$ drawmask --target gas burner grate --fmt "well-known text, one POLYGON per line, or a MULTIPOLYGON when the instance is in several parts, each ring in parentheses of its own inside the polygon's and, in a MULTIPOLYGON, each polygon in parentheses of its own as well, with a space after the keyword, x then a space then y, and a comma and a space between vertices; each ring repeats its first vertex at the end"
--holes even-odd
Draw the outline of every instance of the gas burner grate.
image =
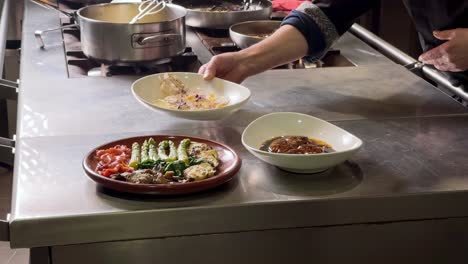
POLYGON ((70 78, 83 77, 87 76, 92 77, 108 77, 120 75, 144 75, 167 72, 182 71, 197 72, 201 65, 197 57, 190 47, 189 47, 180 55, 170 58, 158 61, 142 63, 135 63, 112 65, 101 64, 93 60, 89 59, 80 51, 66 51, 68 68, 68 74, 70 78))
POLYGON ((213 55, 217 55, 222 53, 229 52, 239 51, 240 50, 232 40, 229 36, 229 31, 227 30, 202 29, 197 29, 196 32, 203 44, 213 55))
MULTIPOLYGON (((197 72, 201 64, 199 61, 197 56, 189 46, 182 54, 169 58, 151 62, 113 65, 105 65, 86 57, 81 48, 80 35, 80 30, 77 28, 67 28, 62 30, 68 74, 69 78, 73 78, 91 76, 103 76, 107 77, 119 75, 145 75, 157 73, 177 71, 190 72, 197 72)), ((70 25, 73 22, 68 18, 62 17, 61 22, 62 26, 70 25)))

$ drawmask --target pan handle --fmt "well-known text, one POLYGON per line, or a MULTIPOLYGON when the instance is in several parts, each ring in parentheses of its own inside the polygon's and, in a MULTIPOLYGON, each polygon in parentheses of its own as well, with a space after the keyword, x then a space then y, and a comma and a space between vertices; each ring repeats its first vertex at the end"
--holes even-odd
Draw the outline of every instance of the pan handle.
POLYGON ((181 38, 181 34, 160 34, 156 35, 148 36, 138 38, 136 41, 138 45, 143 46, 147 44, 153 43, 159 43, 160 45, 161 46, 169 44, 181 38))
POLYGON ((68 25, 55 28, 44 30, 36 30, 34 34, 35 34, 35 37, 38 44, 41 49, 44 49, 45 45, 43 40, 43 36, 41 36, 45 33, 62 29, 77 27, 79 25, 75 24, 72 24, 68 25))
POLYGON ((46 9, 53 10, 65 15, 66 16, 72 19, 74 19, 74 15, 65 11, 61 10, 57 7, 44 2, 39 0, 28 0, 35 4, 40 6, 46 9))

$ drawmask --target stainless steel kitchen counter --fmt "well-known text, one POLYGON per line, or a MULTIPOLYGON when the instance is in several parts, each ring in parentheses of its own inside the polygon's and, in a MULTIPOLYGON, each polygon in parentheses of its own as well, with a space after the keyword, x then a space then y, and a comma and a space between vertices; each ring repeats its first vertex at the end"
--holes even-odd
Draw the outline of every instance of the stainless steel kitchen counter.
POLYGON ((15 166, 14 200, 11 227, 11 243, 13 247, 32 247, 120 240, 289 228, 468 216, 468 205, 460 200, 468 198, 468 165, 465 161, 468 151, 468 113, 466 109, 422 80, 386 59, 350 35, 346 35, 337 47, 359 67, 304 70, 274 70, 248 79, 244 84, 253 91, 253 97, 246 107, 234 116, 219 122, 198 122, 175 119, 148 110, 137 103, 131 95, 130 85, 136 77, 82 78, 68 79, 60 34, 52 33, 46 36, 46 50, 38 50, 32 33, 37 29, 58 26, 58 16, 54 13, 27 3, 24 23, 17 142, 15 166), (228 143, 239 152, 243 160, 243 166, 236 179, 220 189, 196 195, 176 198, 156 198, 125 195, 103 190, 86 177, 81 167, 82 157, 93 147, 107 141, 127 136, 166 132, 202 136, 228 143), (363 139, 365 146, 351 161, 325 173, 311 176, 291 175, 259 161, 244 150, 239 140, 244 126, 257 117, 273 111, 296 111, 310 114, 333 122, 363 139))

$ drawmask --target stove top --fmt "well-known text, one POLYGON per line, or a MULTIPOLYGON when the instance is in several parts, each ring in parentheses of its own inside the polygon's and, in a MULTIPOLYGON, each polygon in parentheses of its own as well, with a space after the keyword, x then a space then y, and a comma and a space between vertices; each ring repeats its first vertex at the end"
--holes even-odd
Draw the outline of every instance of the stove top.
MULTIPOLYGON (((182 71, 185 72, 197 72, 201 65, 197 56, 190 47, 187 47, 184 52, 174 57, 151 62, 123 64, 112 65, 102 64, 92 59, 86 57, 81 48, 80 37, 80 30, 77 28, 67 28, 62 30, 65 52, 66 56, 67 70, 69 78, 88 77, 109 77, 117 75, 145 75, 166 72, 182 71)), ((67 18, 62 18, 62 26, 70 25, 71 21, 67 18)))
MULTIPOLYGON (((101 64, 96 61, 86 57, 81 48, 80 37, 80 30, 75 27, 62 29, 68 74, 69 78, 88 77, 109 77, 117 75, 145 75, 157 73, 178 71, 189 72, 197 72, 201 63, 191 47, 187 47, 183 53, 177 56, 170 58, 148 63, 143 63, 111 65, 101 64)), ((198 37, 205 47, 214 55, 230 52, 234 52, 240 50, 230 38, 228 30, 200 29, 194 29, 198 37)), ((340 51, 330 51, 322 61, 312 61, 306 58, 280 66, 274 69, 301 69, 308 68, 327 67, 327 58, 331 58, 340 57, 340 51)), ((60 1, 58 5, 60 9, 67 11, 74 11, 83 5, 65 1, 60 1)), ((72 25, 73 23, 68 17, 62 16, 61 21, 62 26, 72 25)), ((350 62, 342 66, 353 66, 350 62)))

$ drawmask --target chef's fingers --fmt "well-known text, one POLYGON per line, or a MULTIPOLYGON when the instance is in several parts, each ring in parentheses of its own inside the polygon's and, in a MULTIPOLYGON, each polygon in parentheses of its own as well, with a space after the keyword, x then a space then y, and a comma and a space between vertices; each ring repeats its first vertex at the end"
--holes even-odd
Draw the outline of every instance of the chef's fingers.
POLYGON ((433 33, 434 37, 435 37, 440 40, 450 40, 454 38, 456 34, 457 29, 451 29, 453 30, 438 31, 434 31, 433 33))
POLYGON ((216 57, 213 57, 209 63, 205 65, 204 73, 203 74, 203 78, 206 80, 212 80, 216 75, 216 69, 217 65, 216 61, 216 57))
POLYGON ((434 65, 439 64, 445 64, 450 63, 449 57, 446 55, 442 55, 442 56, 432 59, 427 59, 423 61, 426 64, 434 65))
POLYGON ((454 72, 462 72, 465 70, 461 68, 460 67, 453 63, 442 63, 440 64, 435 64, 434 67, 439 70, 443 71, 454 72))
POLYGON ((426 52, 419 56, 418 60, 422 62, 427 63, 430 61, 436 60, 437 59, 443 56, 443 55, 440 48, 438 47, 435 48, 430 50, 426 52))
POLYGON ((450 43, 448 42, 445 43, 434 48, 422 54, 418 59, 420 61, 426 63, 428 63, 428 61, 434 60, 442 57, 448 54, 448 53, 447 49, 450 43))
POLYGON ((452 64, 444 63, 434 63, 433 66, 437 69, 441 71, 449 71, 451 70, 453 65, 452 64))
POLYGON ((456 64, 447 59, 446 55, 445 57, 441 58, 442 59, 435 60, 430 63, 426 63, 432 65, 437 69, 441 71, 445 71, 456 72, 461 70, 456 64))
POLYGON ((202 74, 203 75, 205 73, 206 67, 207 66, 203 65, 199 68, 198 73, 198 74, 202 74))

